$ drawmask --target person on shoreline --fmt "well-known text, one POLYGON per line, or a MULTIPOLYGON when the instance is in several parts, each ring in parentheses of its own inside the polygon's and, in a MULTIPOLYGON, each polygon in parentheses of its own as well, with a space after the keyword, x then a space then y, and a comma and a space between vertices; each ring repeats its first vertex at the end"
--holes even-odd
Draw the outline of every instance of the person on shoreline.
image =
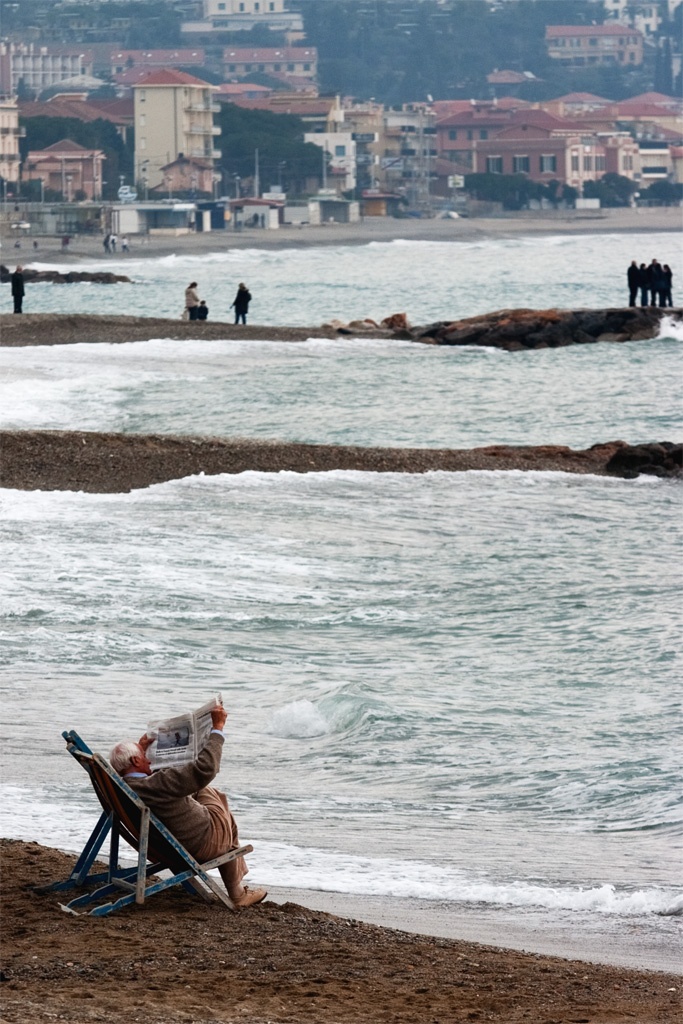
POLYGON ((108 232, 104 237, 102 242, 104 251, 106 254, 110 253, 110 235, 108 232))
POLYGON ((23 311, 23 300, 25 293, 25 289, 23 271, 22 265, 17 265, 15 271, 11 276, 11 292, 13 300, 13 310, 14 314, 21 314, 23 311))
POLYGON ((672 271, 668 264, 664 264, 662 269, 665 282, 665 286, 663 291, 664 299, 663 305, 665 306, 672 307, 672 278, 673 276, 672 271))
POLYGON ((636 305, 636 299, 640 281, 640 271, 638 267, 637 262, 633 260, 627 270, 627 280, 629 292, 629 306, 632 307, 636 305))
POLYGON ((208 317, 209 308, 206 304, 205 300, 200 300, 199 306, 197 310, 197 319, 201 321, 206 321, 208 317))
POLYGON ((200 303, 199 297, 196 290, 198 286, 196 282, 191 282, 185 292, 185 306, 189 320, 194 320, 198 319, 198 310, 200 303))
POLYGON ((241 321, 245 326, 247 322, 246 318, 250 302, 252 297, 245 283, 240 282, 236 296, 231 306, 235 308, 235 318, 234 322, 236 326, 241 321))
MULTIPOLYGON (((239 847, 238 830, 224 794, 209 785, 219 772, 227 713, 221 705, 211 711, 213 727, 206 745, 194 762, 181 766, 163 768, 153 773, 145 751, 153 741, 145 734, 138 742, 128 740, 119 742, 110 750, 109 761, 114 769, 197 860, 203 863, 239 847)), ((251 889, 241 883, 248 870, 243 857, 238 857, 218 868, 231 901, 241 909, 261 902, 268 893, 262 888, 251 889)))

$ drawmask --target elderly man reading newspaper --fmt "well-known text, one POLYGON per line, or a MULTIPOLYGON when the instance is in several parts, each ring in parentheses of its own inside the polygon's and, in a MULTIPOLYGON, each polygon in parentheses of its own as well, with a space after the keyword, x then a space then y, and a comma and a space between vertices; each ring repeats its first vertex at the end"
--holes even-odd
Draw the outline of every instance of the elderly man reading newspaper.
MULTIPOLYGON (((166 767, 154 772, 146 751, 154 741, 147 733, 138 742, 122 741, 112 748, 109 759, 112 766, 152 811, 198 861, 205 862, 239 846, 238 831, 224 794, 209 785, 219 772, 227 711, 219 704, 211 710, 212 728, 206 744, 193 761, 179 766, 166 767)), ((237 908, 248 907, 260 902, 267 896, 266 889, 247 887, 241 883, 248 870, 244 858, 240 857, 218 868, 230 898, 237 908)))

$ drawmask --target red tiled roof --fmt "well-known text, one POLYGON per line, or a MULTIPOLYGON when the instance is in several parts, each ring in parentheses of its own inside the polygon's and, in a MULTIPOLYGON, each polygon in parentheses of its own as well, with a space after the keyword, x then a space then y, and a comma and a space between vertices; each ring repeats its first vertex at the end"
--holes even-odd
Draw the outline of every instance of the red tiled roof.
POLYGON ((584 26, 560 25, 547 25, 545 33, 546 39, 555 36, 565 37, 578 36, 584 37, 595 36, 618 36, 633 35, 642 37, 642 33, 638 30, 625 25, 617 24, 605 24, 601 25, 584 26))
POLYGON ((86 122, 90 122, 101 119, 117 124, 122 124, 122 118, 116 114, 100 108, 86 101, 74 100, 59 100, 40 102, 19 102, 19 114, 24 119, 42 116, 58 118, 71 118, 86 122))
POLYGON ((515 97, 507 96, 498 98, 496 106, 499 110, 512 110, 529 108, 532 105, 527 101, 515 97))
POLYGON ((316 104, 308 103, 302 100, 293 99, 285 103, 276 101, 277 94, 271 97, 262 98, 235 97, 232 101, 235 105, 245 109, 266 110, 276 113, 291 114, 303 117, 307 115, 319 117, 328 115, 334 104, 334 100, 322 100, 316 104))
POLYGON ((675 117, 677 112, 669 108, 661 105, 650 103, 641 103, 630 100, 615 104, 618 116, 649 117, 675 117))
POLYGON ((180 65, 205 64, 205 50, 196 48, 184 48, 182 49, 128 50, 111 51, 110 60, 115 63, 132 61, 134 65, 142 64, 151 66, 166 67, 176 64, 180 65))
POLYGON ((31 155, 34 156, 39 153, 78 153, 83 154, 87 153, 98 152, 98 150, 90 150, 68 139, 64 139, 42 149, 38 151, 32 151, 31 155))
POLYGON ((590 93, 584 92, 573 92, 568 94, 561 96, 550 102, 562 102, 566 104, 581 103, 598 103, 606 105, 613 101, 590 93))
POLYGON ((660 93, 651 91, 624 100, 623 103, 650 103, 662 105, 667 105, 681 106, 681 99, 660 93))
POLYGON ((237 83, 226 82, 219 85, 216 94, 217 98, 224 96, 244 96, 250 93, 255 94, 271 94, 273 90, 261 85, 241 82, 237 83))
POLYGON ((147 86, 186 85, 197 85, 203 87, 211 87, 208 83, 189 74, 175 69, 167 68, 153 71, 140 80, 137 84, 147 86))
POLYGON ((223 52, 223 60, 230 62, 255 62, 260 61, 264 62, 275 61, 317 61, 317 50, 314 46, 310 48, 296 47, 285 47, 281 48, 225 48, 223 52))

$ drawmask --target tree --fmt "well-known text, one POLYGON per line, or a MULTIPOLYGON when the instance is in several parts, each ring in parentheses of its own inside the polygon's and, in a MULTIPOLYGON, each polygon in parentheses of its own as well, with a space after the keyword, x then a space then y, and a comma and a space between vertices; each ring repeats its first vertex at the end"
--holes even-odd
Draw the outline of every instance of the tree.
POLYGON ((602 207, 622 207, 630 205, 631 198, 637 189, 637 185, 630 179, 614 173, 607 173, 600 180, 586 182, 583 189, 584 198, 599 198, 602 207))
POLYGON ((661 180, 652 183, 647 189, 641 191, 640 195, 642 199, 659 205, 670 206, 678 206, 683 200, 683 184, 679 183, 672 183, 665 180, 661 180))
POLYGON ((305 126, 299 117, 259 110, 250 110, 227 103, 222 105, 217 121, 221 125, 222 171, 229 177, 251 178, 254 173, 255 153, 258 149, 260 178, 266 184, 280 182, 295 194, 304 192, 307 179, 321 176, 321 151, 318 146, 304 141, 305 126))
POLYGON ((465 175, 465 189, 470 195, 479 200, 501 202, 505 209, 514 210, 523 209, 531 199, 539 200, 545 196, 545 186, 533 181, 523 174, 507 175, 501 174, 479 173, 465 175))

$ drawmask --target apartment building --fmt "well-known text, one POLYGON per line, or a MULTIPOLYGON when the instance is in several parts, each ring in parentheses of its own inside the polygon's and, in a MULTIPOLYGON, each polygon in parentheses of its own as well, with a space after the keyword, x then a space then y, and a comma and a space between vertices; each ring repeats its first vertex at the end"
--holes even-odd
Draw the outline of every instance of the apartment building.
POLYGON ((215 137, 220 134, 220 127, 213 125, 213 116, 220 108, 213 98, 215 87, 187 73, 172 69, 166 69, 153 72, 134 86, 135 162, 135 181, 146 180, 150 189, 164 185, 164 168, 183 157, 202 161, 211 170, 222 154, 215 146, 215 137))
POLYGON ((150 72, 158 69, 186 67, 193 67, 202 68, 206 62, 206 55, 203 48, 180 48, 176 49, 138 50, 113 50, 110 56, 110 72, 113 78, 132 68, 143 68, 150 72))
POLYGON ((41 45, 3 41, 0 44, 0 93, 7 95, 16 95, 21 88, 35 95, 62 82, 79 77, 93 77, 93 53, 82 48, 41 45))
POLYGON ((181 32, 186 35, 205 35, 214 33, 248 31, 260 27, 284 35, 289 45, 304 37, 302 15, 298 12, 289 11, 284 0, 204 0, 201 20, 182 22, 181 32))
POLYGON ((316 48, 293 47, 275 48, 231 48, 223 50, 223 71, 226 79, 241 79, 255 73, 265 74, 280 78, 291 76, 315 81, 317 78, 318 56, 316 48))
POLYGON ((64 139, 40 151, 29 151, 23 175, 27 181, 35 180, 40 182, 42 189, 50 189, 60 193, 67 202, 83 197, 89 200, 101 199, 102 189, 102 166, 106 156, 101 150, 87 149, 68 139, 64 139))
POLYGON ((19 145, 20 130, 18 124, 19 117, 16 97, 0 96, 0 177, 8 182, 17 182, 19 178, 19 168, 20 164, 19 145))
POLYGON ((582 191, 586 182, 599 180, 607 173, 617 173, 636 181, 640 180, 640 154, 638 144, 628 133, 611 133, 607 135, 583 134, 568 125, 558 130, 535 123, 518 122, 500 131, 494 138, 480 142, 474 155, 474 168, 476 173, 502 174, 523 174, 533 181, 546 184, 554 179, 582 191))
POLYGON ((581 26, 551 25, 546 27, 545 39, 548 56, 564 65, 577 67, 618 65, 624 67, 633 67, 641 65, 643 61, 643 33, 622 24, 609 23, 603 25, 581 26))
POLYGON ((608 19, 616 20, 639 30, 645 35, 655 35, 663 22, 672 18, 676 8, 683 0, 643 0, 639 3, 632 0, 603 0, 605 14, 608 19))

